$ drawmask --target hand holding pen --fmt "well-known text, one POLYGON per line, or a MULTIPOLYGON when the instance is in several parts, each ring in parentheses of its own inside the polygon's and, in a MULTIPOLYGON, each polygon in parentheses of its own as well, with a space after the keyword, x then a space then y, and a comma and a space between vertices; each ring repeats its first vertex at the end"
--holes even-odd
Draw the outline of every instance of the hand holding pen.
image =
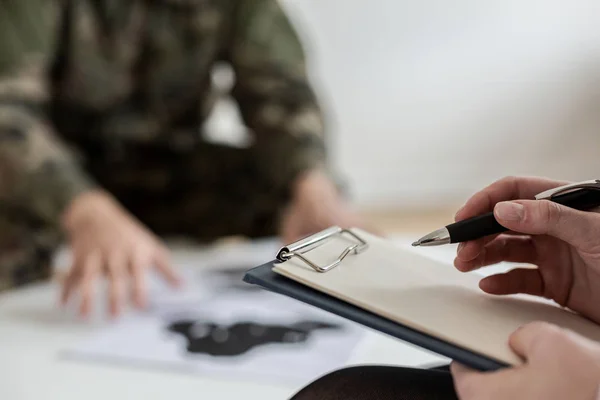
MULTIPOLYGON (((522 293, 549 298, 600 323, 600 310, 597 306, 600 302, 600 214, 578 210, 549 200, 520 200, 534 198, 537 193, 560 187, 565 188, 564 183, 540 178, 506 178, 491 185, 474 195, 455 216, 459 222, 490 212, 507 233, 484 235, 460 244, 455 262, 455 267, 464 273, 504 261, 531 264, 538 267, 515 268, 509 272, 488 277, 479 282, 481 289, 491 294, 500 295, 522 293)), ((591 181, 579 184, 584 189, 556 189, 543 195, 553 192, 556 196, 577 194, 576 199, 585 194, 594 197, 599 204, 600 191, 592 187, 600 188, 600 184, 591 181)))
MULTIPOLYGON (((600 324, 600 310, 597 306, 600 301, 600 214, 576 209, 558 202, 567 199, 569 203, 591 210, 600 193, 600 183, 593 181, 565 186, 563 182, 534 178, 506 178, 491 185, 474 195, 456 215, 456 220, 479 224, 475 218, 489 212, 502 229, 500 233, 490 234, 494 225, 487 223, 488 230, 482 229, 479 237, 460 243, 455 263, 458 270, 466 272, 504 261, 533 264, 527 267, 519 266, 506 273, 498 274, 482 279, 480 283, 481 289, 490 294, 499 295, 523 293, 548 298, 600 324), (547 190, 535 199, 535 194, 547 190)), ((452 369, 453 379, 459 397, 466 400, 482 398, 496 399, 505 398, 521 399, 530 398, 556 399, 589 397, 587 393, 597 393, 600 355, 598 343, 550 324, 538 322, 526 325, 511 336, 509 344, 526 362, 522 367, 490 373, 480 373, 453 363, 452 369)))

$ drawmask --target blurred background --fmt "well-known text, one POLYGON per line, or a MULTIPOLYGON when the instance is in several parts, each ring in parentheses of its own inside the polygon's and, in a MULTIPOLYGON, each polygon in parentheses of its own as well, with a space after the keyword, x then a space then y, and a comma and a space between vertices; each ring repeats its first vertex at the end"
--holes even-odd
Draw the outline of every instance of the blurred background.
MULTIPOLYGON (((566 2, 557 0, 508 0, 500 2, 483 2, 476 0, 456 0, 451 4, 441 0, 404 1, 392 0, 363 1, 281 0, 302 35, 308 52, 312 78, 329 116, 332 159, 348 180, 358 206, 371 213, 430 212, 454 208, 482 186, 506 175, 532 174, 574 180, 592 179, 598 176, 600 138, 600 3, 586 0, 566 2)), ((219 122, 230 130, 236 115, 233 106, 223 105, 216 111, 229 122, 219 122)))
MULTIPOLYGON (((392 239, 408 248, 412 240, 449 222, 457 208, 475 191, 506 175, 537 175, 569 180, 600 179, 600 3, 596 0, 453 0, 280 0, 304 42, 311 79, 322 103, 327 120, 331 161, 348 183, 353 200, 374 228, 398 235, 392 239)), ((128 314, 121 324, 82 327, 75 322, 80 300, 72 301, 66 319, 56 306, 57 282, 21 291, 12 290, 0 299, 0 352, 8 362, 0 363, 0 374, 11 387, 0 388, 0 398, 38 398, 41 389, 62 399, 80 398, 80 388, 92 388, 94 398, 113 398, 127 392, 126 398, 170 398, 197 393, 218 393, 220 398, 283 398, 315 376, 314 365, 330 368, 320 357, 341 363, 362 340, 352 326, 330 333, 315 333, 309 330, 315 315, 250 291, 239 279, 246 270, 271 258, 281 244, 275 241, 245 244, 222 243, 222 248, 173 247, 173 263, 184 271, 189 290, 175 293, 150 280, 152 308, 148 314, 128 314), (213 359, 191 358, 187 342, 195 335, 203 339, 213 327, 205 321, 191 327, 203 333, 173 330, 200 316, 228 329, 215 328, 218 351, 224 338, 235 338, 238 331, 252 339, 286 327, 284 335, 251 346, 285 342, 280 356, 277 347, 264 358, 240 358, 220 364, 213 359), (252 377, 243 384, 235 380, 238 372, 295 373, 279 368, 285 357, 289 365, 305 369, 292 387, 266 384, 252 377), (104 369, 58 362, 56 357, 67 350, 83 359, 112 359, 114 366, 104 369), (196 373, 189 376, 143 374, 135 370, 113 368, 122 362, 196 373), (212 380, 209 369, 224 371, 222 380, 212 380), (42 383, 30 385, 32 374, 40 377, 42 383), (305 312, 310 323, 294 321, 305 312), (255 325, 238 324, 250 315, 255 325), (290 350, 284 347, 290 342, 302 344, 290 350)), ((234 78, 231 68, 221 65, 214 70, 213 79, 224 95, 203 129, 214 141, 237 142, 247 138, 236 104, 227 94, 234 78)), ((367 349, 351 362, 421 366, 439 359, 373 333, 367 349)), ((439 261, 452 262, 455 248, 441 248, 439 261)), ((65 270, 73 264, 66 253, 60 253, 56 264, 65 270)), ((22 253, 9 254, 7 261, 24 266, 22 253)), ((95 301, 99 317, 106 316, 107 301, 95 301)), ((20 0, 0 0, 0 4, 26 4, 20 0)), ((4 48, 1 39, 10 35, 0 33, 0 57, 4 48)), ((108 291, 101 285, 100 296, 108 291)))

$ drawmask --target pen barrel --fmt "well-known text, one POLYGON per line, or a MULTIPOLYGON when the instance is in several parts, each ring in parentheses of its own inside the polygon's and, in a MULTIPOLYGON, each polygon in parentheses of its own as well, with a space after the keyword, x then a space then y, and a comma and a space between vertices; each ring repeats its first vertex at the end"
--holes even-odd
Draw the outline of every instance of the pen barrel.
POLYGON ((589 210, 596 207, 600 206, 600 190, 594 189, 584 189, 560 195, 553 198, 552 201, 578 210, 589 210))
POLYGON ((451 239, 451 243, 459 243, 479 239, 483 237, 507 231, 507 229, 496 221, 493 212, 489 212, 489 213, 477 216, 476 217, 460 221, 446 226, 451 239))
MULTIPOLYGON (((495 218, 493 212, 488 213, 451 224, 446 227, 450 235, 451 243, 459 243, 479 239, 483 237, 508 231, 507 229, 498 223, 495 218)), ((583 211, 592 209, 600 206, 600 190, 594 189, 583 189, 559 195, 551 199, 551 201, 568 207, 583 211)))

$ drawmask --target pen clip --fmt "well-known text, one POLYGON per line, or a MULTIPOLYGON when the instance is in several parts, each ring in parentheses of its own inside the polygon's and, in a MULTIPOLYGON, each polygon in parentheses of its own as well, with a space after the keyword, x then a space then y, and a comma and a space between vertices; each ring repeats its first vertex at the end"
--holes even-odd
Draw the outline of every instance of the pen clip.
POLYGON ((549 200, 559 195, 579 190, 586 189, 600 190, 600 180, 597 179, 570 184, 548 190, 538 194, 535 197, 536 200, 549 200))

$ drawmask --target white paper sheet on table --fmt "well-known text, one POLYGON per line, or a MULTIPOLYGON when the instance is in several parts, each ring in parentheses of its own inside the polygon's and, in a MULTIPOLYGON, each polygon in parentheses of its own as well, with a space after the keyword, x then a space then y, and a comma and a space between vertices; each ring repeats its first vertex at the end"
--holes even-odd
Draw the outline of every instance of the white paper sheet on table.
POLYGON ((279 245, 273 240, 203 250, 177 250, 173 252, 173 263, 179 267, 186 278, 186 286, 180 291, 173 291, 157 280, 153 278, 150 308, 146 313, 130 313, 88 339, 66 350, 65 355, 72 359, 110 363, 114 364, 202 374, 221 375, 225 378, 279 381, 301 384, 345 365, 364 335, 365 330, 358 325, 285 297, 267 292, 241 282, 243 271, 272 259, 279 245))

